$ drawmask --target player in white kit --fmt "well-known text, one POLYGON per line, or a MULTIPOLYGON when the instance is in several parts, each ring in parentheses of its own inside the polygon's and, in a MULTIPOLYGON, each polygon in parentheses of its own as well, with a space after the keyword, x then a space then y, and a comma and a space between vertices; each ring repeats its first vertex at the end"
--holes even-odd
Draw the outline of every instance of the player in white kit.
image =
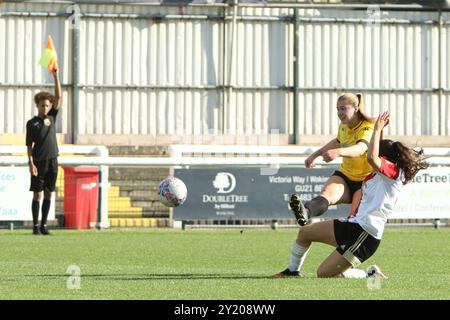
MULTIPOLYGON (((355 268, 372 256, 379 246, 384 229, 384 225, 391 214, 403 185, 411 181, 419 170, 429 167, 424 158, 422 150, 418 151, 407 147, 401 143, 390 140, 381 140, 382 131, 389 121, 389 112, 384 112, 378 116, 371 139, 367 155, 368 161, 375 171, 363 181, 362 190, 363 194, 358 207, 354 214, 348 218, 324 221, 300 227, 298 236, 292 247, 290 264, 288 268, 272 276, 277 277, 300 276, 300 270, 312 242, 319 242, 331 245, 337 248, 322 262, 317 271, 318 277, 345 277, 354 278, 377 277, 385 277, 377 266, 370 266, 366 272, 355 268)), ((298 205, 303 208, 301 201, 298 205)))

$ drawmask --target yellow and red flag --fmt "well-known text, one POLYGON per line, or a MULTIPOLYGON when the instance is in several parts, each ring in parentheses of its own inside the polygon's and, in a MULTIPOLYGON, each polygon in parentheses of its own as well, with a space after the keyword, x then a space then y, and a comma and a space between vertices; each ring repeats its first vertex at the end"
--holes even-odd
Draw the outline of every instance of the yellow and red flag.
POLYGON ((56 68, 58 67, 57 60, 57 55, 53 42, 52 38, 49 34, 46 47, 39 61, 39 63, 43 68, 47 67, 48 68, 50 73, 53 73, 56 68))

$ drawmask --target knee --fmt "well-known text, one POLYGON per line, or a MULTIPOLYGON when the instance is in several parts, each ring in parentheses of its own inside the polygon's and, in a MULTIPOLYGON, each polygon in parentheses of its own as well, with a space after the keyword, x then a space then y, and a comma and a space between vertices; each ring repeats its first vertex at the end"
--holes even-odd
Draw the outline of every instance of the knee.
POLYGON ((316 272, 318 278, 329 278, 330 276, 328 272, 325 272, 327 271, 320 267, 319 267, 316 272))
POLYGON ((311 242, 308 236, 308 227, 306 226, 301 228, 300 227, 297 238, 297 243, 303 246, 308 246, 312 243, 311 242))
POLYGON ((322 265, 317 269, 316 273, 318 278, 332 278, 341 277, 341 275, 342 275, 340 271, 336 270, 333 268, 327 267, 323 267, 322 265))
POLYGON ((336 192, 328 190, 322 190, 322 192, 318 195, 320 196, 327 200, 329 205, 332 205, 336 203, 337 201, 335 200, 336 196, 336 192))
POLYGON ((335 270, 325 263, 322 263, 318 268, 316 272, 318 278, 331 278, 336 276, 336 270, 335 270))

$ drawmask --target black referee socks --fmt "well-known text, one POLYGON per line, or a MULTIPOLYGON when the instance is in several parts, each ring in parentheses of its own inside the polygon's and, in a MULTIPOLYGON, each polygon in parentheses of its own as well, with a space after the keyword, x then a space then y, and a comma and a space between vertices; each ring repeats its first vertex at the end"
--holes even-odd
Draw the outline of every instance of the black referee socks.
POLYGON ((50 199, 44 199, 42 205, 42 216, 41 225, 45 225, 47 223, 47 219, 50 207, 51 201, 50 199))
POLYGON ((32 200, 32 208, 33 224, 35 227, 38 223, 39 215, 39 201, 35 200, 32 200))

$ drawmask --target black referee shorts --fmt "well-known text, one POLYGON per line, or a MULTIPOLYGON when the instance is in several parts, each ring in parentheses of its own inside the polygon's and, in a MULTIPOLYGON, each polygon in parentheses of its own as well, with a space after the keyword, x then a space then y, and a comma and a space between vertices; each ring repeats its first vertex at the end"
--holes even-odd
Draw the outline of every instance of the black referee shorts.
POLYGON ((58 170, 58 162, 56 157, 52 159, 48 159, 42 161, 34 162, 34 164, 37 168, 38 172, 38 176, 31 176, 30 191, 37 192, 46 191, 51 192, 55 191, 55 187, 57 178, 58 170))
POLYGON ((356 267, 365 261, 375 253, 380 243, 380 240, 367 233, 358 223, 344 222, 336 219, 334 222, 334 232, 336 241, 339 246, 335 249, 354 267, 356 267))

